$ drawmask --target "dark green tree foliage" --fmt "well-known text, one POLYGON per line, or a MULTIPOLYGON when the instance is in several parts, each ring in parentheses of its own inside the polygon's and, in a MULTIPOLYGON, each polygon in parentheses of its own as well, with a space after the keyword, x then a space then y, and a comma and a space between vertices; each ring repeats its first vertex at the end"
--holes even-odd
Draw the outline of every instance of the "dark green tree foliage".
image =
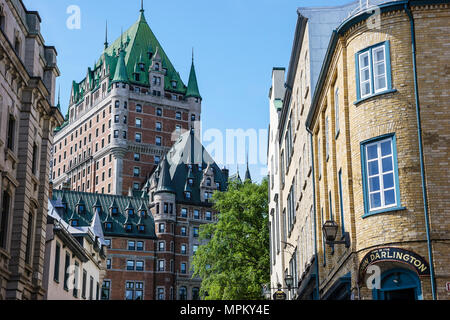
POLYGON ((215 209, 220 213, 217 223, 205 225, 201 228, 200 239, 208 239, 207 244, 200 246, 193 259, 192 267, 194 271, 194 275, 202 278, 201 296, 208 300, 249 300, 262 299, 262 285, 270 282, 270 264, 269 241, 268 212, 268 183, 265 178, 261 184, 254 184, 249 181, 244 182, 230 181, 228 192, 216 192, 213 196, 215 209))

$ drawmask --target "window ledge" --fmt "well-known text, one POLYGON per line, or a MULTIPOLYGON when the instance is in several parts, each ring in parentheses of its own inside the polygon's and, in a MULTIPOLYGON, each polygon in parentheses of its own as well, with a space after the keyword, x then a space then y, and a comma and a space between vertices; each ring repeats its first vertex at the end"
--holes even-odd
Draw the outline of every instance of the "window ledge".
POLYGON ((398 91, 395 89, 390 89, 370 95, 360 99, 354 102, 353 104, 357 106, 358 105, 361 103, 366 101, 372 98, 377 97, 381 95, 392 93, 394 93, 398 91))
POLYGON ((395 211, 401 211, 406 210, 406 207, 390 207, 392 208, 388 208, 375 211, 366 213, 362 216, 363 219, 368 217, 374 215, 385 213, 387 213, 395 211))

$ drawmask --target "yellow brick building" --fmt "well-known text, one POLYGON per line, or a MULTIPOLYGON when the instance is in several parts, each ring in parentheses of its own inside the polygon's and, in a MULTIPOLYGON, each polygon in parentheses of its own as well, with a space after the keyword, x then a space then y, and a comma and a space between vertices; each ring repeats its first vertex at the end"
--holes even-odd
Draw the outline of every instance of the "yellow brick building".
POLYGON ((343 22, 333 33, 315 89, 306 123, 307 130, 313 135, 313 167, 315 206, 319 295, 321 299, 450 299, 450 293, 447 288, 450 278, 450 221, 449 156, 448 141, 450 133, 449 103, 450 21, 449 1, 424 1, 398 1, 381 4, 373 9, 352 16, 343 22), (324 237, 337 227, 336 243, 327 242, 324 237), (324 231, 323 225, 331 221, 337 224, 324 231))

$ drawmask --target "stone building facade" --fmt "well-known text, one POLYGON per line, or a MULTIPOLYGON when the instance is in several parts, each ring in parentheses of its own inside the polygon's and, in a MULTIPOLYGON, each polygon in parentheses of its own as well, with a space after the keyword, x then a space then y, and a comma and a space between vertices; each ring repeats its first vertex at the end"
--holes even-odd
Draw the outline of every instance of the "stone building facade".
POLYGON ((184 83, 150 28, 141 9, 139 20, 110 45, 106 37, 103 52, 93 67, 88 68, 86 78, 79 82, 73 81, 70 102, 64 124, 57 129, 53 151, 52 178, 55 188, 60 190, 66 183, 73 191, 121 195, 128 194, 130 190, 140 190, 148 178, 181 133, 194 128, 196 135, 200 136, 201 97, 199 92, 193 59, 187 87, 184 83))
MULTIPOLYGON (((448 1, 370 1, 371 7, 359 7, 359 2, 340 7, 343 11, 339 21, 328 29, 318 22, 332 20, 322 19, 330 8, 300 9, 290 68, 310 68, 310 100, 305 102, 306 110, 299 129, 309 136, 311 152, 311 192, 306 199, 312 206, 312 265, 301 272, 302 263, 292 270, 288 262, 292 254, 287 252, 285 258, 275 256, 274 267, 281 261, 283 270, 294 278, 295 293, 287 298, 308 299, 450 299, 446 286, 449 280, 447 233, 450 229, 448 222, 448 173, 442 166, 446 164, 449 156, 446 140, 448 135, 448 104, 445 99, 449 86, 446 68, 449 60, 448 50, 449 10, 448 1), (311 43, 320 32, 328 32, 326 44, 311 43), (306 63, 301 60, 302 51, 309 46, 312 58, 306 63), (300 26, 303 18, 304 32, 300 26)), ((296 149, 303 136, 291 130, 292 141, 288 129, 295 111, 296 86, 301 80, 291 81, 299 74, 288 71, 285 96, 277 120, 280 128, 278 132, 280 179, 280 212, 289 211, 290 186, 283 188, 283 181, 291 184, 295 162, 300 159, 296 149), (295 160, 286 159, 287 149, 295 160)), ((287 238, 287 251, 293 251, 295 245, 290 238, 305 226, 302 218, 304 211, 292 212, 292 233, 282 225, 287 221, 280 216, 281 230, 271 228, 272 241, 287 238)), ((272 286, 276 285, 273 273, 281 268, 272 268, 272 286)), ((299 248, 308 248, 308 243, 300 242, 299 248)))
POLYGON ((142 189, 130 196, 89 193, 54 189, 53 200, 63 202, 67 209, 61 216, 71 225, 80 226, 91 225, 97 211, 99 215, 107 247, 106 272, 102 285, 101 299, 106 300, 140 299, 145 300, 198 300, 201 283, 201 278, 192 278, 191 259, 200 245, 199 234, 201 225, 217 221, 217 214, 209 201, 213 191, 226 191, 229 171, 220 169, 196 137, 193 129, 181 135, 150 177, 142 189), (79 213, 79 205, 83 206, 84 213, 79 213))
POLYGON ((448 53, 449 5, 447 1, 397 1, 381 4, 374 13, 361 12, 350 17, 333 32, 306 123, 307 127, 313 134, 313 147, 318 258, 319 264, 319 290, 321 299, 416 299, 450 299, 446 286, 449 281, 449 241, 446 235, 450 229, 448 218, 448 172, 441 167, 449 158, 447 143, 449 116, 446 93, 450 87, 445 67, 450 57, 448 53), (331 220, 338 229, 336 240, 344 243, 326 243, 324 224, 330 225, 331 220))
POLYGON ((63 122, 63 117, 58 107, 54 105, 55 95, 55 80, 59 73, 56 61, 57 53, 55 47, 47 46, 40 32, 41 19, 37 11, 28 11, 20 0, 9 1, 1 0, 0 5, 0 188, 0 299, 43 299, 45 292, 43 286, 43 277, 46 223, 47 219, 47 200, 49 193, 49 174, 50 152, 53 141, 53 130, 63 122))
POLYGON ((298 17, 288 71, 276 67, 273 72, 270 96, 270 106, 269 159, 270 199, 269 208, 270 212, 272 261, 271 286, 273 294, 280 286, 288 289, 285 280, 286 276, 292 276, 294 285, 288 292, 288 299, 312 299, 318 297, 317 282, 317 254, 315 248, 315 221, 314 208, 311 145, 311 136, 304 126, 311 104, 311 100, 322 65, 332 30, 354 10, 360 2, 356 1, 347 5, 322 8, 297 8, 298 17))

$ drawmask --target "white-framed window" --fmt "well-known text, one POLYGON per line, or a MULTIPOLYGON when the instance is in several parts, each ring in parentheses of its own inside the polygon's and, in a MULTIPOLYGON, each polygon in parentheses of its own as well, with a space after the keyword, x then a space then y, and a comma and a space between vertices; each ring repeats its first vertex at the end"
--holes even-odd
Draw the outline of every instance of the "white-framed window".
POLYGON ((143 282, 137 281, 126 281, 125 300, 143 300, 143 286, 144 286, 143 282))
POLYGON ((386 91, 391 89, 390 68, 390 56, 389 42, 387 41, 380 44, 372 46, 356 53, 357 75, 357 96, 358 100, 365 98, 378 93, 386 91))
POLYGON ((158 260, 158 271, 165 271, 165 260, 158 260))
POLYGON ((368 50, 365 52, 360 54, 359 57, 359 62, 360 92, 361 98, 363 98, 371 94, 372 90, 372 83, 370 78, 371 74, 370 58, 370 54, 368 50))
POLYGON ((375 213, 387 209, 400 207, 400 199, 398 181, 398 172, 396 154, 395 135, 391 135, 366 142, 361 144, 363 164, 364 189, 365 205, 365 214, 375 213))
POLYGON ((158 287, 157 290, 157 299, 160 300, 165 300, 165 288, 163 287, 158 287))
POLYGON ((340 110, 339 109, 339 88, 336 88, 334 94, 334 98, 335 116, 335 135, 337 138, 337 134, 338 136, 340 130, 339 115, 340 110))
POLYGON ((142 134, 140 133, 135 133, 135 140, 137 143, 141 143, 142 141, 142 134))
POLYGON ((187 264, 183 262, 182 264, 181 262, 181 269, 180 267, 181 274, 186 274, 187 272, 187 264))
POLYGON ((135 261, 133 260, 127 260, 126 269, 127 270, 131 271, 135 270, 135 261))
POLYGON ((136 271, 144 271, 144 261, 140 260, 136 261, 136 271))

